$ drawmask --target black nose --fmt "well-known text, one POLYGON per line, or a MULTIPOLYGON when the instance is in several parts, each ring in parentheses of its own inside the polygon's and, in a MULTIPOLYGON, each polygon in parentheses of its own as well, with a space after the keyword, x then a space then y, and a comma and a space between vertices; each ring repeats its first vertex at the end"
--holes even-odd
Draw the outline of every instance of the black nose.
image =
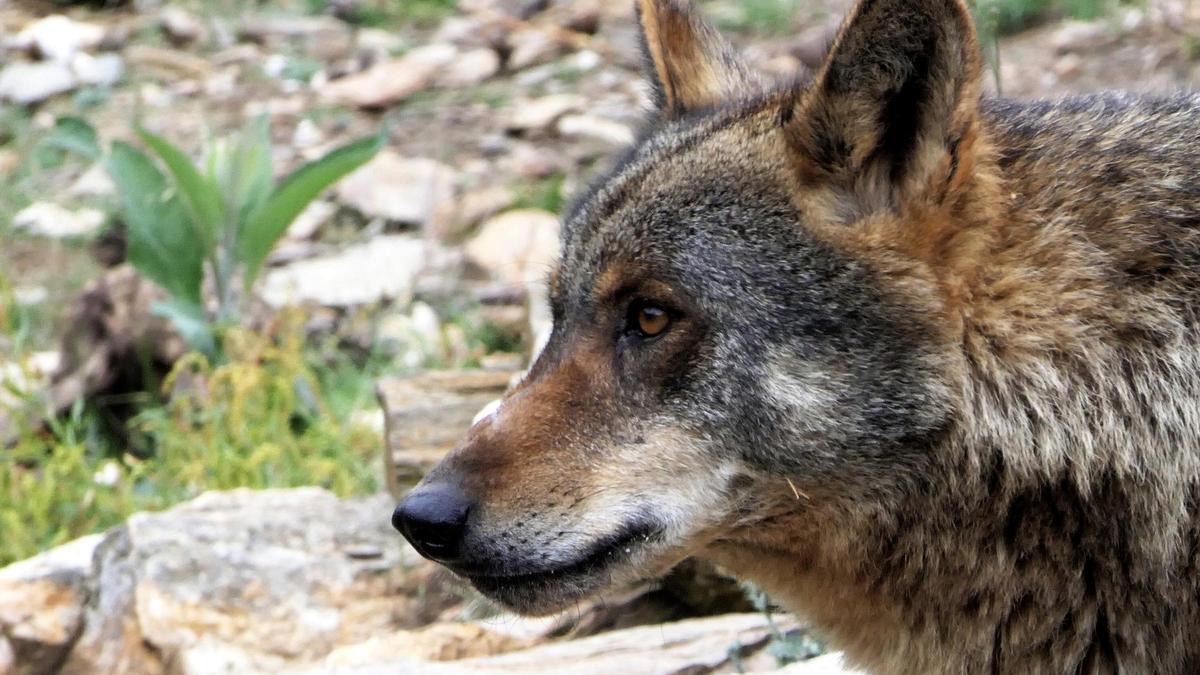
POLYGON ((438 562, 450 562, 458 558, 469 511, 471 505, 459 489, 447 484, 433 484, 418 488, 406 496, 395 509, 392 518, 392 524, 425 557, 438 562))

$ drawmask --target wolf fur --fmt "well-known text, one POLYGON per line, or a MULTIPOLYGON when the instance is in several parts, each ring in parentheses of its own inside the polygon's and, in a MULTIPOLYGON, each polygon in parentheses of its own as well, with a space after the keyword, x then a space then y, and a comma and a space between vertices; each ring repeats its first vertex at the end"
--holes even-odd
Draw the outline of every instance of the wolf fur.
POLYGON ((809 80, 779 84, 752 75, 729 46, 683 0, 638 0, 655 112, 637 145, 564 218, 562 259, 552 278, 553 334, 530 374, 424 482, 455 484, 473 500, 460 558, 449 565, 486 594, 522 612, 548 613, 617 584, 657 575, 688 555, 707 558, 763 586, 863 668, 880 673, 1200 673, 1200 98, 1106 94, 1053 102, 1020 103, 982 98, 979 50, 969 13, 960 0, 862 0, 846 20, 823 67, 809 80), (672 319, 662 335, 643 336, 629 326, 637 303, 660 306, 672 319))

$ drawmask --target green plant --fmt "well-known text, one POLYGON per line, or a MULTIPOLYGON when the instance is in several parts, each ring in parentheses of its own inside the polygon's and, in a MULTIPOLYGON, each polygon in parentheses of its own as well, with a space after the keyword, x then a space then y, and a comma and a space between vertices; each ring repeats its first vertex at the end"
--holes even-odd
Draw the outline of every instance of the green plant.
POLYGON ((305 165, 275 184, 271 160, 271 147, 266 118, 259 117, 235 137, 212 142, 202 168, 195 165, 181 149, 160 136, 138 126, 137 135, 159 162, 126 142, 116 141, 104 156, 94 130, 80 118, 60 118, 49 143, 102 162, 116 184, 127 229, 129 262, 142 274, 168 292, 170 300, 156 305, 156 311, 169 318, 189 343, 211 357, 219 354, 222 333, 240 322, 241 308, 269 253, 297 215, 328 186, 371 159, 382 146, 383 135, 374 135, 342 146, 305 165), (202 290, 206 275, 212 281, 216 297, 214 318, 206 309, 202 290))
POLYGON ((91 412, 82 400, 61 417, 51 419, 46 429, 28 428, 10 449, 0 454, 0 566, 86 534, 117 525, 136 511, 161 509, 209 490, 320 485, 340 495, 367 494, 377 489, 382 441, 376 431, 354 424, 349 411, 335 410, 303 340, 302 316, 287 311, 261 334, 234 328, 228 332, 226 361, 216 365, 196 352, 178 362, 162 386, 171 393, 171 403, 149 405, 130 424, 156 452, 143 459, 113 447, 95 431, 91 412))

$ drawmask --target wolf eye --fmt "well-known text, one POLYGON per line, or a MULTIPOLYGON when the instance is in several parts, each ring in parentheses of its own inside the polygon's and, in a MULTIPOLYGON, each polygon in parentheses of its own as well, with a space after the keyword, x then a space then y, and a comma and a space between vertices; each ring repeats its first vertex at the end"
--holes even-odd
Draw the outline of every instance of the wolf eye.
POLYGON ((670 324, 670 316, 664 309, 650 304, 635 303, 630 309, 631 316, 627 322, 628 330, 644 338, 654 337, 663 333, 670 324))

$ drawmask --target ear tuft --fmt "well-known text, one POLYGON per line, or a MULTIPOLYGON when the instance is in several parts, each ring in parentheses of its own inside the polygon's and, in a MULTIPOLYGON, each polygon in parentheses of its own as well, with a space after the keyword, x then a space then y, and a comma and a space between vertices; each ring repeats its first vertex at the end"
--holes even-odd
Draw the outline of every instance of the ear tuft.
POLYGON ((732 46, 711 26, 701 18, 687 0, 637 0, 636 7, 647 66, 647 76, 651 84, 656 107, 667 117, 677 117, 693 110, 709 107, 759 91, 764 87, 761 78, 743 63, 732 46))

